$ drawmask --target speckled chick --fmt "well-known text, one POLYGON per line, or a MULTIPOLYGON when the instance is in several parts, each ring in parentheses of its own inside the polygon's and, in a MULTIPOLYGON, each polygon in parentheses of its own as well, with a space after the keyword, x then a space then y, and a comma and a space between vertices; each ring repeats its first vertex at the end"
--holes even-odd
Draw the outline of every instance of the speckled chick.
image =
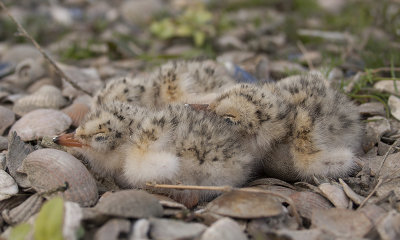
POLYGON ((142 106, 159 108, 164 106, 169 103, 207 103, 212 101, 222 90, 235 84, 234 80, 223 66, 211 60, 203 61, 183 61, 169 62, 155 69, 153 72, 132 78, 122 78, 109 81, 103 89, 98 92, 94 98, 94 105, 100 105, 105 102, 109 102, 115 100, 126 102, 142 106))
POLYGON ((313 73, 284 79, 275 84, 267 84, 260 87, 252 85, 237 85, 219 96, 208 108, 240 128, 240 132, 246 135, 248 140, 248 148, 262 160, 267 175, 289 181, 306 180, 313 176, 320 177, 337 177, 347 175, 355 165, 354 156, 359 147, 362 128, 356 107, 344 95, 332 88, 322 75, 313 73))
MULTIPOLYGON (((66 140, 62 138, 58 143, 68 146, 73 146, 84 155, 98 172, 107 172, 114 175, 123 174, 128 183, 133 187, 145 187, 145 182, 214 186, 223 185, 238 186, 242 185, 247 181, 256 162, 251 154, 246 151, 239 135, 227 130, 231 126, 216 115, 209 112, 199 112, 183 105, 168 105, 164 110, 154 111, 137 106, 119 102, 113 102, 109 104, 101 105, 91 111, 84 122, 77 128, 75 135, 66 140)), ((162 192, 187 205, 192 206, 213 196, 213 192, 201 191, 187 191, 169 190, 162 192)))

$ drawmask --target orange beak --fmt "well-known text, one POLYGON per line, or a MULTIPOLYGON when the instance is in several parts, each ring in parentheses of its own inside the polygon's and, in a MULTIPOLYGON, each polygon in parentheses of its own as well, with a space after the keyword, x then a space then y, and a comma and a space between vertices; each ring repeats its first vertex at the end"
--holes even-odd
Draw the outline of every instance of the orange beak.
POLYGON ((71 133, 67 134, 63 134, 54 138, 53 137, 53 142, 60 145, 68 147, 83 147, 85 144, 82 143, 78 140, 74 138, 74 134, 76 133, 71 133))
POLYGON ((208 111, 209 104, 188 104, 188 106, 189 106, 193 109, 197 111, 204 110, 204 111, 208 111))

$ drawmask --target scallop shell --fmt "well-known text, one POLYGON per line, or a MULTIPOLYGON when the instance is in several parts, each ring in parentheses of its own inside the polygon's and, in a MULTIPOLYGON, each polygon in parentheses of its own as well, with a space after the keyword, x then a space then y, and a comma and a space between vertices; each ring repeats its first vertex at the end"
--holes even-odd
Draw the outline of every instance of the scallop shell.
POLYGON ((63 112, 57 110, 47 109, 37 109, 25 115, 14 124, 11 129, 9 133, 16 131, 23 141, 29 141, 41 138, 44 136, 53 136, 58 135, 68 129, 72 122, 71 118, 63 112))
POLYGON ((318 186, 324 196, 329 200, 338 208, 348 208, 349 206, 349 199, 346 195, 342 188, 339 186, 328 183, 324 183, 318 186))
POLYGON ((59 109, 67 104, 67 100, 61 95, 61 91, 57 88, 53 86, 49 85, 43 85, 39 90, 32 94, 21 98, 15 102, 13 109, 15 113, 22 116, 31 111, 37 109, 42 108, 46 108, 59 109))
POLYGON ((5 107, 1 106, 0 107, 0 135, 2 135, 6 129, 14 123, 15 119, 15 114, 9 109, 5 107))
POLYGON ((44 201, 44 198, 38 194, 34 194, 27 199, 22 203, 16 207, 10 210, 6 210, 1 213, 1 215, 5 221, 9 224, 14 224, 22 222, 27 220, 33 215, 39 211, 44 201))
POLYGON ((72 124, 74 127, 78 127, 79 126, 81 122, 89 111, 90 109, 88 105, 81 103, 75 103, 63 109, 62 112, 63 112, 69 116, 72 120, 72 124))
POLYGON ((18 187, 14 179, 8 174, 3 170, 0 170, 0 201, 6 199, 10 198, 13 195, 17 193, 18 193, 18 187))
POLYGON ((27 174, 27 177, 34 189, 38 192, 46 192, 53 191, 58 188, 65 185, 66 181, 68 184, 67 190, 56 192, 66 200, 75 202, 84 207, 90 206, 96 203, 98 196, 98 192, 95 180, 82 163, 77 159, 71 155, 65 152, 53 149, 41 149, 29 154, 25 159, 18 171, 27 174))

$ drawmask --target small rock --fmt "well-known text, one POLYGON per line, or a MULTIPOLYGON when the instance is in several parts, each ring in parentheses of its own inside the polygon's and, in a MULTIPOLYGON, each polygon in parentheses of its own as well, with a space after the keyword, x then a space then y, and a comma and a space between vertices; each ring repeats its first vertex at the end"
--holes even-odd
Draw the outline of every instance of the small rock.
POLYGON ((302 54, 298 60, 303 64, 307 64, 308 62, 309 61, 314 64, 319 64, 321 62, 322 58, 322 56, 320 52, 316 51, 309 51, 308 53, 302 54))
POLYGON ((207 227, 200 223, 187 223, 180 221, 175 220, 163 219, 151 218, 150 221, 151 225, 150 234, 151 238, 156 240, 183 239, 190 239, 195 238, 201 234, 205 231, 207 227))
POLYGON ((120 5, 120 9, 122 16, 126 22, 130 23, 139 24, 143 24, 148 22, 153 19, 154 15, 166 9, 164 5, 163 1, 157 0, 126 0, 120 5))
POLYGON ((14 112, 7 108, 2 106, 0 106, 0 135, 2 135, 7 128, 13 124, 15 120, 15 116, 14 112))
POLYGON ((289 75, 298 74, 306 71, 306 69, 300 65, 299 64, 285 61, 272 61, 270 65, 270 72, 271 76, 275 79, 280 79, 289 76, 289 75))
POLYGON ((377 230, 382 240, 393 240, 400 239, 400 214, 395 210, 391 210, 391 211, 387 213, 387 214, 377 225, 377 230))
POLYGON ((368 117, 379 115, 381 116, 385 116, 386 114, 385 109, 383 104, 379 102, 367 102, 369 103, 365 103, 358 106, 359 113, 363 116, 368 117))
POLYGON ((366 133, 362 140, 362 145, 364 152, 367 152, 374 147, 376 143, 378 143, 383 135, 390 132, 391 131, 391 127, 390 122, 386 118, 379 116, 375 116, 367 119, 367 123, 365 129, 366 133))
POLYGON ((6 150, 8 147, 8 139, 6 137, 0 136, 0 151, 6 150))
POLYGON ((210 226, 203 234, 201 238, 201 240, 244 240, 248 239, 241 229, 240 227, 236 222, 229 218, 222 218, 210 226))
POLYGON ((374 84, 374 88, 381 91, 387 92, 393 94, 399 94, 400 92, 400 82, 396 80, 397 81, 389 80, 383 80, 374 84), (396 89, 396 85, 397 87, 397 92, 396 89))
POLYGON ((64 211, 63 232, 63 236, 65 240, 71 240, 76 239, 76 234, 79 229, 81 226, 81 221, 83 217, 83 213, 81 208, 80 208, 79 204, 75 203, 76 202, 65 201, 64 204, 64 211))
POLYGON ((18 193, 18 187, 14 179, 7 173, 3 170, 0 170, 0 201, 6 199, 10 198, 13 195, 17 193, 18 193))
POLYGON ((321 8, 325 9, 324 10, 334 14, 336 14, 340 13, 342 9, 346 6, 347 1, 345 0, 318 0, 317 2, 321 8))
POLYGON ((397 97, 393 95, 391 95, 388 100, 388 104, 390 109, 391 114, 398 120, 400 120, 400 98, 397 97))
POLYGON ((34 47, 28 44, 19 44, 21 45, 16 45, 8 49, 4 54, 2 58, 3 63, 4 62, 8 62, 16 64, 23 60, 28 58, 35 59, 42 57, 41 53, 34 47))

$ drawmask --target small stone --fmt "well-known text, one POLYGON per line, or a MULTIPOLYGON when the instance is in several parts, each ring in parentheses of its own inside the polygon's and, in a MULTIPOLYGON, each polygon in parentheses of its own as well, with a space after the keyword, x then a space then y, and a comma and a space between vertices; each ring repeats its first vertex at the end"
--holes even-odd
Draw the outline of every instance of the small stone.
POLYGON ((374 88, 381 91, 387 92, 393 94, 399 94, 400 92, 400 82, 396 80, 397 81, 389 80, 383 80, 374 84, 374 88))
POLYGON ((151 225, 150 234, 151 238, 156 240, 183 239, 189 239, 196 238, 206 230, 206 226, 200 223, 187 223, 180 221, 167 219, 163 219, 151 218, 150 221, 151 225))
POLYGON ((125 219, 112 219, 106 222, 95 234, 94 239, 97 240, 117 240, 120 233, 125 233, 125 234, 129 233, 131 226, 131 224, 129 220, 125 219))
POLYGON ((379 102, 367 102, 369 103, 365 103, 358 106, 359 113, 363 116, 369 117, 378 115, 383 116, 387 115, 386 114, 385 109, 383 104, 379 102))
POLYGON ((148 239, 148 233, 150 228, 150 224, 149 220, 145 219, 139 219, 134 223, 132 233, 130 240, 144 240, 148 239))
POLYGON ((8 147, 8 139, 6 137, 0 136, 0 151, 6 150, 8 147))
POLYGON ((201 240, 244 240, 248 239, 241 229, 238 223, 229 218, 222 218, 210 226, 203 234, 201 238, 201 240))

